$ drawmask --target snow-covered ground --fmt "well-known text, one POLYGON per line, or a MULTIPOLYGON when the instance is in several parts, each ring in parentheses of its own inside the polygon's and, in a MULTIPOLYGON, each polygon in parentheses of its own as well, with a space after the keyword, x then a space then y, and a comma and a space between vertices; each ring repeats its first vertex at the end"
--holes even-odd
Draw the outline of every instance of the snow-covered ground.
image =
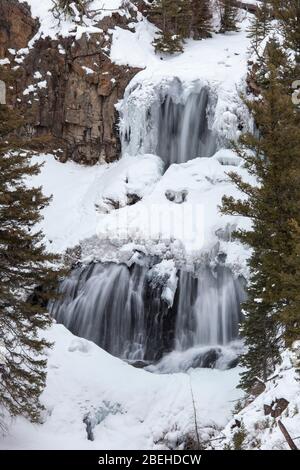
POLYGON ((34 162, 45 162, 40 174, 31 180, 31 184, 42 187, 47 196, 53 195, 52 203, 43 211, 44 219, 41 226, 48 242, 49 249, 60 252, 81 243, 84 260, 117 261, 127 262, 137 250, 149 255, 158 255, 168 258, 175 257, 181 262, 191 263, 207 259, 212 260, 220 253, 227 253, 227 264, 237 273, 246 274, 245 261, 248 255, 247 250, 240 244, 231 240, 231 233, 237 226, 246 227, 249 223, 247 219, 228 216, 221 216, 218 208, 224 194, 236 196, 238 194, 225 173, 234 170, 249 178, 238 159, 231 151, 221 150, 213 158, 199 158, 180 165, 172 165, 162 177, 162 162, 158 157, 150 155, 123 158, 118 162, 108 165, 97 165, 93 167, 84 167, 72 162, 61 164, 51 155, 34 156, 34 162), (141 200, 132 205, 125 206, 135 196, 141 200))
POLYGON ((53 155, 42 155, 33 157, 33 163, 44 163, 39 175, 30 180, 30 184, 37 186, 42 186, 44 194, 53 198, 49 206, 43 211, 44 219, 41 226, 44 232, 49 250, 61 253, 69 247, 76 245, 80 240, 95 234, 97 223, 94 204, 98 188, 97 183, 98 179, 107 170, 107 165, 99 165, 92 167, 82 166, 70 161, 63 165, 55 159, 53 155))
POLYGON ((240 15, 241 23, 241 31, 237 33, 218 34, 214 33, 212 38, 198 41, 190 40, 185 40, 184 52, 180 54, 162 56, 155 54, 152 42, 157 29, 146 19, 140 16, 140 21, 132 25, 136 31, 132 31, 118 27, 111 31, 113 36, 110 58, 119 65, 126 65, 145 68, 134 80, 134 82, 147 79, 156 82, 167 76, 177 76, 189 82, 203 78, 221 83, 225 86, 230 84, 234 92, 235 86, 246 73, 247 50, 249 46, 249 40, 246 31, 249 25, 249 17, 244 11, 240 15))
POLYGON ((239 372, 238 368, 227 371, 204 369, 193 370, 186 374, 158 375, 135 368, 113 357, 90 342, 75 337, 62 326, 55 324, 47 334, 47 339, 55 342, 54 349, 49 352, 47 386, 42 396, 42 402, 45 407, 44 424, 33 425, 18 417, 10 426, 8 434, 0 439, 0 449, 151 449, 178 448, 188 434, 194 434, 194 411, 192 402, 191 387, 195 398, 195 405, 200 437, 204 440, 228 423, 233 402, 242 395, 236 388, 239 372), (86 417, 90 419, 94 441, 88 440, 86 417))

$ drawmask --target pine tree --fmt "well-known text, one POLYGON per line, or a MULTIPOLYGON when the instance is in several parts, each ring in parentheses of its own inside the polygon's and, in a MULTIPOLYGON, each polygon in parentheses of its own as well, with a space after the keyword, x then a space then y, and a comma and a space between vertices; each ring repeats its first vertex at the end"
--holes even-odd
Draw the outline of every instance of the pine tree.
POLYGON ((191 4, 191 0, 177 0, 177 2, 173 2, 177 6, 177 11, 175 19, 175 30, 183 40, 191 36, 192 28, 193 14, 191 4))
MULTIPOLYGON (((266 61, 268 69, 268 83, 261 93, 261 99, 246 103, 252 113, 258 129, 259 135, 246 134, 241 138, 237 151, 243 158, 250 174, 255 176, 259 186, 253 186, 234 173, 230 174, 231 179, 241 191, 247 196, 246 200, 223 199, 223 212, 252 218, 253 226, 251 231, 239 231, 236 236, 253 250, 249 263, 251 275, 247 301, 244 307, 247 314, 241 330, 248 349, 242 358, 242 364, 248 369, 242 375, 241 386, 249 391, 256 376, 264 380, 279 360, 279 352, 285 338, 290 342, 300 337, 299 296, 289 283, 291 274, 299 281, 298 258, 296 254, 299 246, 299 232, 291 230, 291 225, 300 224, 300 135, 299 116, 288 92, 285 81, 281 79, 278 69, 272 62, 272 54, 266 61), (292 259, 296 265, 291 264, 292 259)), ((277 43, 269 45, 268 51, 274 51, 277 43)))
POLYGON ((22 148, 27 144, 12 133, 24 123, 24 119, 5 105, 0 105, 0 273, 1 277, 0 294, 0 353, 1 357, 0 374, 0 406, 5 408, 11 416, 22 415, 34 422, 39 421, 42 407, 38 399, 45 385, 46 371, 45 348, 49 347, 48 342, 40 336, 41 329, 50 326, 46 305, 50 295, 41 290, 38 302, 33 302, 33 288, 43 286, 50 290, 57 282, 58 271, 52 267, 57 258, 47 252, 43 243, 43 236, 36 226, 41 220, 41 211, 48 203, 50 199, 43 196, 40 188, 30 188, 26 186, 25 179, 39 173, 41 167, 30 163, 30 153, 22 148))
POLYGON ((206 38, 210 37, 211 23, 210 0, 177 0, 176 2, 172 0, 155 0, 151 7, 151 12, 157 20, 160 25, 161 29, 153 43, 157 52, 169 53, 182 52, 184 40, 191 37, 198 39, 206 38))
POLYGON ((257 54, 258 52, 258 48, 261 43, 268 35, 272 29, 272 14, 270 5, 268 1, 264 1, 261 5, 257 5, 256 12, 252 19, 248 30, 249 34, 248 37, 251 39, 252 47, 257 54))
POLYGON ((285 47, 294 51, 296 56, 296 60, 299 66, 300 62, 300 0, 269 0, 272 5, 275 16, 278 20, 285 40, 285 47))
POLYGON ((182 41, 181 37, 179 35, 173 34, 167 31, 161 31, 163 32, 159 33, 153 43, 156 52, 171 54, 183 52, 183 48, 182 41))
POLYGON ((183 10, 186 5, 182 0, 175 2, 172 0, 157 0, 153 3, 152 10, 153 13, 161 17, 161 21, 162 25, 161 30, 153 42, 156 52, 169 53, 183 52, 183 38, 186 31, 182 26, 183 10))
POLYGON ((237 15, 238 11, 235 0, 218 0, 220 15, 220 33, 233 32, 240 30, 237 25, 237 15))
POLYGON ((192 27, 193 38, 196 39, 208 38, 211 37, 211 33, 212 27, 211 20, 212 16, 210 8, 210 0, 191 0, 192 27))
MULTIPOLYGON (((286 300, 280 312, 280 319, 284 326, 284 334, 285 342, 288 347, 291 347, 295 341, 299 341, 300 337, 300 291, 299 287, 300 283, 300 222, 293 219, 289 223, 289 231, 292 238, 293 251, 287 256, 287 264, 289 269, 280 273, 286 300)), ((298 185, 300 182, 300 172, 298 168, 298 185)), ((300 205, 298 201, 298 209, 300 213, 300 205)))
POLYGON ((269 70, 271 64, 277 71, 277 78, 285 88, 286 92, 289 92, 293 81, 294 71, 294 66, 290 59, 288 54, 282 47, 276 36, 273 36, 266 45, 263 55, 258 56, 257 63, 257 70, 255 76, 255 80, 259 88, 267 89, 269 86, 269 70))

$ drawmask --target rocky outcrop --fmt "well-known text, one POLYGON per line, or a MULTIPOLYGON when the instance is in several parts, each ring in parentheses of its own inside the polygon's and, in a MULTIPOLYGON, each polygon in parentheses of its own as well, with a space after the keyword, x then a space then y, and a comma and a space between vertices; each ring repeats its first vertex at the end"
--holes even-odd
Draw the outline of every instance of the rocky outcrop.
POLYGON ((18 50, 27 46, 28 42, 34 35, 37 31, 39 27, 39 22, 31 17, 30 7, 25 3, 20 4, 17 0, 0 0, 0 59, 6 56, 8 49, 16 49, 18 50))
POLYGON ((47 146, 59 148, 57 155, 62 160, 72 159, 78 163, 93 164, 99 161, 109 162, 118 158, 120 153, 120 143, 118 135, 118 116, 115 106, 119 99, 122 98, 127 85, 139 69, 114 65, 109 58, 109 51, 111 43, 110 29, 117 25, 127 28, 128 19, 116 13, 97 24, 102 31, 87 35, 83 34, 79 40, 71 37, 53 39, 45 38, 38 39, 30 50, 22 56, 12 54, 7 50, 12 47, 16 49, 26 46, 36 30, 36 26, 21 37, 16 33, 17 25, 28 20, 28 24, 37 25, 30 17, 28 7, 16 2, 5 1, 0 3, 5 13, 7 34, 2 41, 2 50, 10 60, 12 69, 17 70, 17 77, 9 92, 8 100, 15 107, 19 109, 29 117, 29 124, 26 128, 27 135, 47 136, 47 146), (15 16, 19 20, 14 23, 15 16), (14 8, 8 7, 12 3, 14 8))

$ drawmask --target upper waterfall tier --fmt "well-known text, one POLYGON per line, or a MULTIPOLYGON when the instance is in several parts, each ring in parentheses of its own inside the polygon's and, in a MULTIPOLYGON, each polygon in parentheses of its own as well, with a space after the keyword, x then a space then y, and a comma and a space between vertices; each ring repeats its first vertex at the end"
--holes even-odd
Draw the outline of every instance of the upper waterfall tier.
POLYGON ((158 143, 156 152, 164 161, 168 165, 174 163, 183 163, 193 158, 200 157, 211 157, 215 152, 217 147, 216 136, 208 127, 208 119, 209 93, 208 88, 203 87, 198 94, 194 92, 188 96, 185 103, 177 103, 171 96, 167 95, 161 104, 159 109, 158 124, 158 143))
POLYGON ((157 82, 153 82, 149 79, 138 81, 138 75, 127 88, 123 99, 117 106, 120 116, 120 133, 122 144, 122 154, 136 155, 151 153, 160 156, 165 162, 167 166, 173 163, 183 163, 191 159, 201 157, 210 157, 221 148, 227 147, 229 142, 238 138, 242 130, 246 130, 252 126, 248 115, 237 93, 223 89, 212 81, 196 80, 187 82, 175 77, 166 77, 157 82))

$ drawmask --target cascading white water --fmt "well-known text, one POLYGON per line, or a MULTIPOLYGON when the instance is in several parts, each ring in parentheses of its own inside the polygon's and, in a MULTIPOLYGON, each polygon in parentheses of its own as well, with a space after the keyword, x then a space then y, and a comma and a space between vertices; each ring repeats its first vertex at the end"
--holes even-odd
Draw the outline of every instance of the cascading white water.
POLYGON ((62 300, 56 301, 51 307, 51 312, 58 322, 62 323, 74 333, 80 336, 93 341, 114 355, 124 359, 154 361, 160 359, 164 353, 177 349, 183 351, 193 347, 215 345, 226 345, 238 336, 238 325, 240 318, 241 285, 227 268, 220 266, 213 272, 210 268, 204 268, 196 275, 184 271, 180 271, 178 286, 173 305, 169 306, 163 301, 161 296, 163 285, 154 287, 151 278, 152 271, 148 267, 135 265, 130 268, 121 264, 107 263, 109 264, 93 264, 87 267, 77 268, 61 285, 62 300))
POLYGON ((183 163, 191 159, 198 157, 210 157, 217 151, 216 138, 212 131, 208 129, 207 112, 207 108, 209 100, 208 88, 203 87, 198 94, 194 93, 190 94, 184 104, 180 103, 176 103, 172 97, 167 95, 161 105, 158 123, 158 142, 156 152, 165 162, 167 166, 174 163, 183 163))
POLYGON ((153 87, 148 90, 138 85, 128 92, 119 108, 120 116, 120 130, 122 145, 122 153, 133 155, 151 153, 156 154, 162 158, 167 166, 174 163, 182 163, 197 157, 210 157, 215 153, 218 147, 218 139, 216 133, 210 129, 213 114, 214 102, 214 97, 207 85, 195 84, 190 90, 185 90, 182 83, 177 79, 173 79, 169 84, 158 87, 153 87))
POLYGON ((238 337, 238 325, 241 318, 240 304, 243 296, 243 291, 240 283, 235 280, 229 269, 219 266, 215 272, 205 266, 197 277, 183 271, 180 273, 178 309, 176 322, 175 349, 183 351, 196 346, 225 345, 238 337))
POLYGON ((92 264, 86 268, 77 268, 71 274, 61 285, 60 292, 63 296, 62 302, 59 300, 52 305, 50 310, 58 322, 62 323, 75 334, 95 342, 114 355, 132 359, 140 359, 144 357, 144 342, 141 336, 145 328, 144 323, 145 319, 144 312, 143 291, 145 274, 137 266, 131 273, 126 266, 113 264, 92 264))

